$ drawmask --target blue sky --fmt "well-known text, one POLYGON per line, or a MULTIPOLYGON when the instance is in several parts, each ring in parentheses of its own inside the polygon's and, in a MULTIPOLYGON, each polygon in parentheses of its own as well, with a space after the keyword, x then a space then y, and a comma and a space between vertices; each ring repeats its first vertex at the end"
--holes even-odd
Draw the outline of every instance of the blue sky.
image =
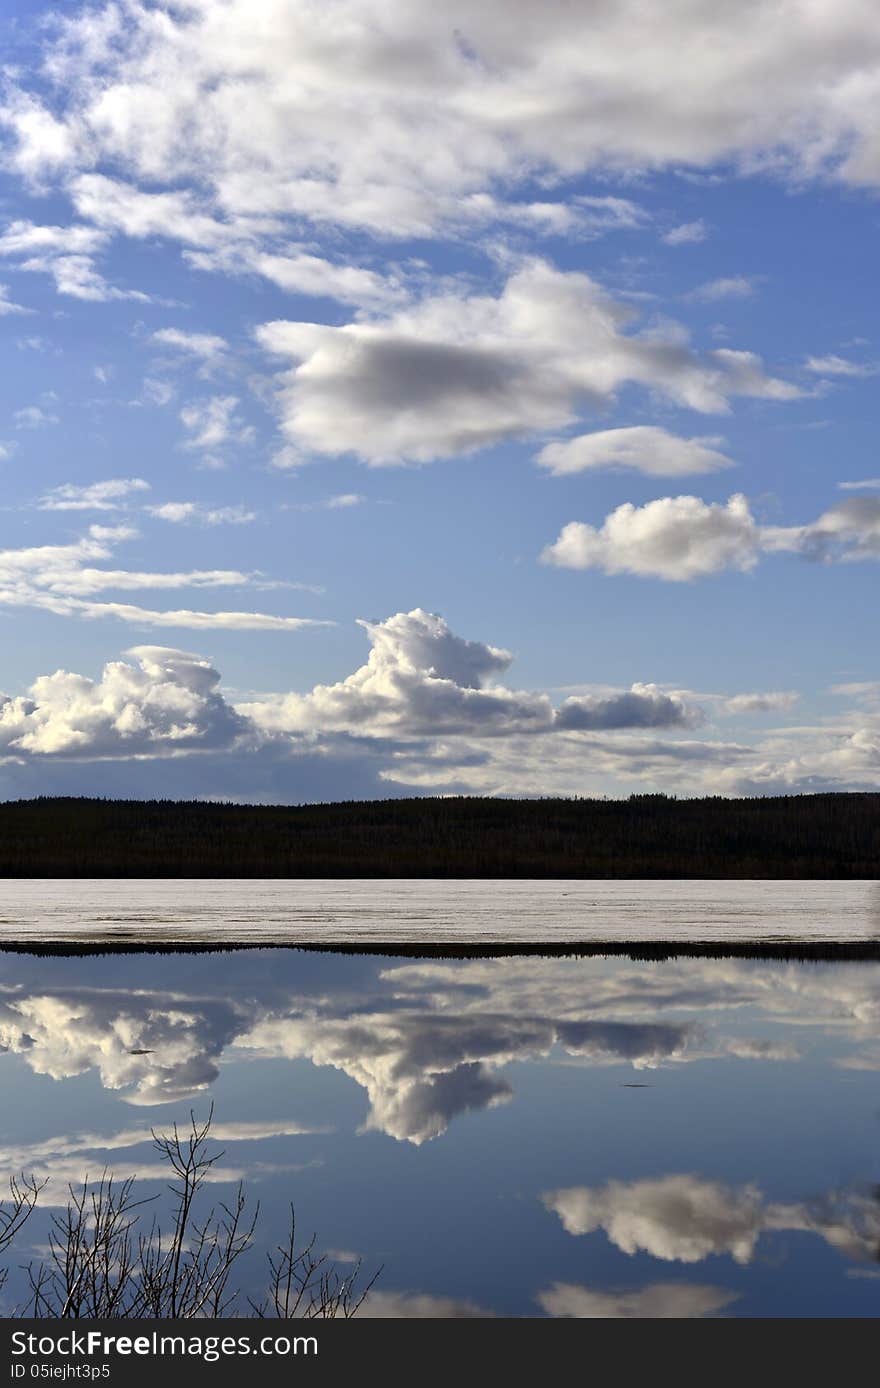
POLYGON ((0 471, 4 484, 0 549, 0 796, 63 792, 295 801, 420 793, 725 794, 876 788, 880 766, 880 683, 869 630, 880 545, 880 461, 876 456, 876 251, 880 154, 874 122, 880 41, 872 5, 779 0, 732 8, 681 0, 648 13, 633 3, 550 4, 343 0, 319 9, 298 0, 241 1, 44 7, 18 2, 5 7, 0 115, 0 471))

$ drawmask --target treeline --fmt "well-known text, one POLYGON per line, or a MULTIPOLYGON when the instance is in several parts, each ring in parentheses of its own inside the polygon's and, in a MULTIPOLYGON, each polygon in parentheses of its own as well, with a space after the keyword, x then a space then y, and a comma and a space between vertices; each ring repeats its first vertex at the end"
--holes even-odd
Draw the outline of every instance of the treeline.
POLYGON ((0 804, 0 877, 257 877, 598 878, 880 878, 880 794, 827 794, 733 800, 718 797, 680 800, 658 795, 633 796, 627 800, 550 799, 422 798, 296 806, 253 806, 186 801, 122 801, 82 798, 44 798, 0 804))
MULTIPOLYGON (((612 941, 597 943, 567 941, 563 944, 509 942, 466 945, 424 942, 417 944, 386 941, 343 945, 337 942, 326 944, 266 945, 261 942, 259 948, 295 949, 305 953, 327 953, 352 957, 369 956, 456 961, 487 959, 531 958, 542 961, 553 959, 625 958, 637 962, 666 962, 684 959, 748 959, 768 962, 827 963, 880 962, 880 938, 851 941, 782 941, 763 944, 752 940, 696 943, 663 942, 626 944, 612 941)), ((202 945, 149 942, 138 944, 35 942, 6 934, 0 937, 0 952, 43 958, 73 958, 130 955, 168 956, 246 952, 255 947, 245 940, 202 945)))

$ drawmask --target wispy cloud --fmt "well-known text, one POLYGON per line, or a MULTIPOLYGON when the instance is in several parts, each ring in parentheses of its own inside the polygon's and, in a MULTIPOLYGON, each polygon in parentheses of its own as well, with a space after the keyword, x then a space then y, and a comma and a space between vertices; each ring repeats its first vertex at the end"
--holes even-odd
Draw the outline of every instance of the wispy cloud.
POLYGON ((326 623, 312 619, 245 611, 205 611, 187 608, 159 610, 113 600, 96 600, 92 595, 106 591, 208 589, 227 587, 263 589, 282 586, 257 574, 231 570, 196 570, 177 572, 138 571, 100 567, 100 562, 110 560, 117 544, 136 538, 137 532, 128 527, 92 526, 84 537, 70 544, 0 551, 0 606, 34 608, 62 615, 93 619, 111 617, 145 626, 238 630, 289 631, 326 623))
POLYGON ((256 519, 256 512, 241 506, 211 507, 203 503, 193 502, 168 502, 160 505, 147 507, 147 511, 156 518, 175 524, 197 524, 211 526, 230 524, 248 524, 256 519))
POLYGON ((86 510, 113 511, 124 509, 128 499, 133 496, 150 490, 150 484, 142 478, 121 479, 117 478, 84 485, 64 484, 57 486, 42 496, 37 504, 39 509, 49 511, 82 511, 86 510))

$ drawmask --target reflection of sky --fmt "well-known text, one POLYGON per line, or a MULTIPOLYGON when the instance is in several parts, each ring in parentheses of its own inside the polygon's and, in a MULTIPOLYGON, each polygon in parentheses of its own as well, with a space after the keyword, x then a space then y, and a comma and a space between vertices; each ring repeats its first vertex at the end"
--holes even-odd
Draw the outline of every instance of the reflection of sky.
MULTIPOLYGON (((386 1264, 373 1313, 622 1316, 875 1314, 880 1282, 871 1276, 880 1241, 880 1208, 870 1191, 877 1178, 880 966, 698 959, 645 963, 619 958, 425 961, 259 949, 235 954, 58 958, 0 957, 0 1060, 8 1118, 2 1144, 5 1167, 46 1172, 56 1201, 66 1181, 101 1168, 156 1177, 148 1131, 215 1103, 221 1160, 215 1190, 241 1175, 258 1190, 270 1228, 291 1199, 325 1245, 386 1264)), ((36 1218, 28 1237, 39 1239, 45 1215, 36 1218)))

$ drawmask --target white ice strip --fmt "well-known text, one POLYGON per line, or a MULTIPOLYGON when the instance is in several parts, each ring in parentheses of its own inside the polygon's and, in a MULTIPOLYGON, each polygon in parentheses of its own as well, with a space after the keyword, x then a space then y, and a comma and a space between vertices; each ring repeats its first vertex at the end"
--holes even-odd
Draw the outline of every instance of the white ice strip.
POLYGON ((757 881, 674 880, 578 881, 379 879, 353 880, 127 879, 6 879, 0 882, 0 944, 233 944, 397 944, 578 943, 880 942, 880 881, 755 880, 757 881))

